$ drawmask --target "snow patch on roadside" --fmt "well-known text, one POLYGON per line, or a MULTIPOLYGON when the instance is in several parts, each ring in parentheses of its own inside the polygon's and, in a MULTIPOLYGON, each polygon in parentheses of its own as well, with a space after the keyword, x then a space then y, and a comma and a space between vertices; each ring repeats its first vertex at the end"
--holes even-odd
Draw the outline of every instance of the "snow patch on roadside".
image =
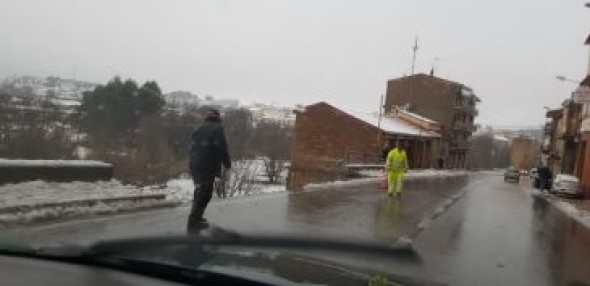
POLYGON ((30 167, 34 166, 51 167, 111 167, 111 164, 99 161, 87 160, 32 160, 10 159, 0 159, 0 167, 30 167))
POLYGON ((571 203, 570 202, 562 201, 556 201, 554 203, 557 208, 583 225, 588 228, 590 228, 590 212, 583 210, 579 209, 571 203))
POLYGON ((111 214, 142 209, 176 205, 179 201, 173 199, 155 199, 152 195, 159 194, 166 198, 167 190, 154 186, 140 188, 132 185, 124 185, 114 179, 110 181, 88 182, 56 182, 34 181, 12 184, 0 185, 0 210, 4 210, 0 215, 0 224, 28 223, 32 222, 54 220, 103 214, 111 214))
POLYGON ((134 211, 142 209, 150 209, 160 207, 167 207, 175 205, 175 203, 163 200, 149 199, 151 200, 130 201, 126 200, 122 201, 108 202, 97 202, 96 204, 84 205, 67 205, 44 208, 36 209, 29 211, 4 214, 0 214, 0 224, 23 224, 30 223, 53 220, 61 220, 76 217, 98 215, 113 214, 117 213, 134 211))
MULTIPOLYGON (((406 178, 410 179, 421 178, 442 178, 462 176, 468 175, 466 171, 448 170, 425 169, 427 170, 411 170, 406 174, 406 178)), ((358 173, 363 176, 376 178, 384 178, 385 174, 383 170, 372 170, 360 170, 358 173)))
POLYGON ((369 183, 376 183, 380 182, 383 178, 361 178, 363 179, 344 180, 340 180, 328 182, 320 183, 312 183, 307 185, 302 189, 306 190, 319 189, 323 189, 343 187, 363 185, 369 183))
MULTIPOLYGON (((168 181, 166 186, 156 186, 138 187, 131 185, 125 185, 116 180, 93 182, 56 182, 34 181, 12 184, 0 185, 0 224, 27 223, 108 214, 163 207, 174 206, 184 202, 192 201, 193 197, 194 186, 191 179, 176 179, 168 181)), ((285 192, 285 185, 261 185, 255 194, 285 192)))
POLYGON ((4 207, 16 205, 33 205, 50 202, 65 202, 83 199, 96 199, 111 198, 124 196, 163 193, 166 191, 155 187, 149 187, 139 188, 129 185, 124 185, 114 179, 110 181, 88 182, 71 182, 65 183, 38 181, 33 181, 14 184, 8 184, 0 186, 0 207, 4 207))
MULTIPOLYGON (((359 173, 366 176, 369 178, 364 178, 348 180, 341 180, 319 183, 312 183, 307 185, 303 188, 304 190, 319 189, 323 189, 356 186, 371 183, 378 183, 385 178, 384 172, 380 170, 364 170, 359 173)), ((465 171, 443 170, 437 170, 429 169, 427 170, 410 170, 406 175, 406 180, 427 179, 439 179, 465 176, 469 173, 465 171)))
MULTIPOLYGON (((167 196, 167 200, 171 201, 188 202, 193 201, 194 184, 192 179, 174 179, 167 182, 166 188, 167 196)), ((246 196, 253 195, 275 193, 282 192, 286 192, 286 189, 285 185, 273 185, 257 184, 255 189, 256 191, 250 194, 246 195, 240 194, 236 194, 234 197, 246 196)))

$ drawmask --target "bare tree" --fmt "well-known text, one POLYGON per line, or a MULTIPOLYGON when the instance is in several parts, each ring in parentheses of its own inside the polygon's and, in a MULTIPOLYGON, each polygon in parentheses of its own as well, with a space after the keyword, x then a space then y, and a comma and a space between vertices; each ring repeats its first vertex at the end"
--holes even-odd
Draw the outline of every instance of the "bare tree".
POLYGON ((259 190, 259 186, 255 184, 256 178, 258 173, 255 167, 255 162, 251 160, 241 160, 233 162, 231 169, 222 175, 215 188, 217 196, 221 198, 232 197, 237 194, 244 195, 250 194, 259 190))
POLYGON ((261 123, 256 126, 253 146, 263 162, 265 174, 267 177, 270 183, 275 183, 280 180, 290 155, 292 135, 292 131, 290 127, 284 126, 277 122, 264 122, 266 123, 261 123))
POLYGON ((239 109, 225 110, 223 122, 230 152, 232 159, 237 160, 245 159, 251 155, 250 145, 253 132, 253 121, 251 112, 243 108, 239 109))

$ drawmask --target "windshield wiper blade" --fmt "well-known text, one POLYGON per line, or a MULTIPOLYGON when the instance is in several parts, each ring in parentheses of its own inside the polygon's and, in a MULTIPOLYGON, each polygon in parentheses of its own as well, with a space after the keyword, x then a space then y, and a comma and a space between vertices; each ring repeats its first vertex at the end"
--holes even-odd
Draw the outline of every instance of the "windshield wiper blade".
POLYGON ((94 256, 108 256, 152 249, 161 247, 172 246, 190 246, 194 247, 213 246, 253 247, 260 248, 314 250, 329 251, 364 254, 374 256, 403 258, 404 257, 416 257, 417 255, 413 248, 409 244, 391 245, 373 244, 355 241, 318 238, 272 235, 273 236, 255 235, 242 235, 230 232, 208 235, 180 236, 162 236, 120 239, 96 243, 87 249, 86 254, 94 256))

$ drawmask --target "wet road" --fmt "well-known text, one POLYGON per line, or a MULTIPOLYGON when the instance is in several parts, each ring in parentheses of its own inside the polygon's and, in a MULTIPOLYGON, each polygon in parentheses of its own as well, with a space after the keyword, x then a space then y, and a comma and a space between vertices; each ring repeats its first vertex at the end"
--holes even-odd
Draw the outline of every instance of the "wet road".
MULTIPOLYGON (((400 203, 390 199, 373 185, 359 186, 294 194, 276 194, 214 203, 206 213, 212 223, 241 232, 283 233, 343 237, 372 241, 389 242, 398 236, 415 234, 419 223, 430 216, 446 199, 461 192, 466 194, 415 237, 413 244, 419 258, 418 262, 409 262, 374 260, 333 260, 371 269, 374 273, 393 272, 407 276, 452 285, 590 285, 590 231, 567 217, 541 197, 531 196, 528 182, 517 184, 503 182, 500 174, 482 173, 459 179, 426 181, 409 185, 400 203)), ((107 238, 167 233, 178 234, 183 233, 188 207, 60 223, 48 226, 20 229, 13 233, 17 238, 34 243, 65 242, 84 243, 107 238)))
MULTIPOLYGON (((359 240, 393 242, 396 237, 414 232, 417 224, 443 201, 452 195, 462 190, 467 183, 467 177, 450 179, 442 179, 408 183, 404 195, 400 201, 388 198, 383 190, 379 189, 373 184, 345 187, 337 189, 325 189, 289 194, 273 194, 222 201, 212 202, 205 214, 209 221, 216 225, 243 233, 271 233, 307 235, 311 234, 330 237, 344 237, 359 240)), ((18 239, 34 244, 63 243, 89 243, 101 239, 167 234, 184 234, 186 219, 189 212, 189 205, 172 209, 165 209, 139 213, 66 222, 43 226, 21 228, 11 231, 18 239)))
POLYGON ((503 183, 501 176, 486 175, 483 179, 469 185, 470 191, 447 212, 426 229, 414 243, 424 262, 425 273, 430 279, 456 285, 590 285, 590 231, 565 215, 531 190, 529 181, 525 181, 520 184, 503 183))

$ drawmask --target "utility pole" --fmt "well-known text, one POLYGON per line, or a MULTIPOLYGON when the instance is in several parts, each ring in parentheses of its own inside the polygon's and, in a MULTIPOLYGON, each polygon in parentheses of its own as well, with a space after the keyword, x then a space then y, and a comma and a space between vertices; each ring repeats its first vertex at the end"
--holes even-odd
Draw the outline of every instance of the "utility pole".
POLYGON ((418 36, 416 36, 415 41, 413 48, 413 55, 412 62, 411 75, 414 75, 415 73, 415 67, 416 57, 418 49, 418 36))
POLYGON ((384 96, 383 93, 380 97, 379 110, 378 123, 377 144, 378 152, 381 152, 382 147, 382 135, 381 124, 383 116, 384 102, 384 96))

